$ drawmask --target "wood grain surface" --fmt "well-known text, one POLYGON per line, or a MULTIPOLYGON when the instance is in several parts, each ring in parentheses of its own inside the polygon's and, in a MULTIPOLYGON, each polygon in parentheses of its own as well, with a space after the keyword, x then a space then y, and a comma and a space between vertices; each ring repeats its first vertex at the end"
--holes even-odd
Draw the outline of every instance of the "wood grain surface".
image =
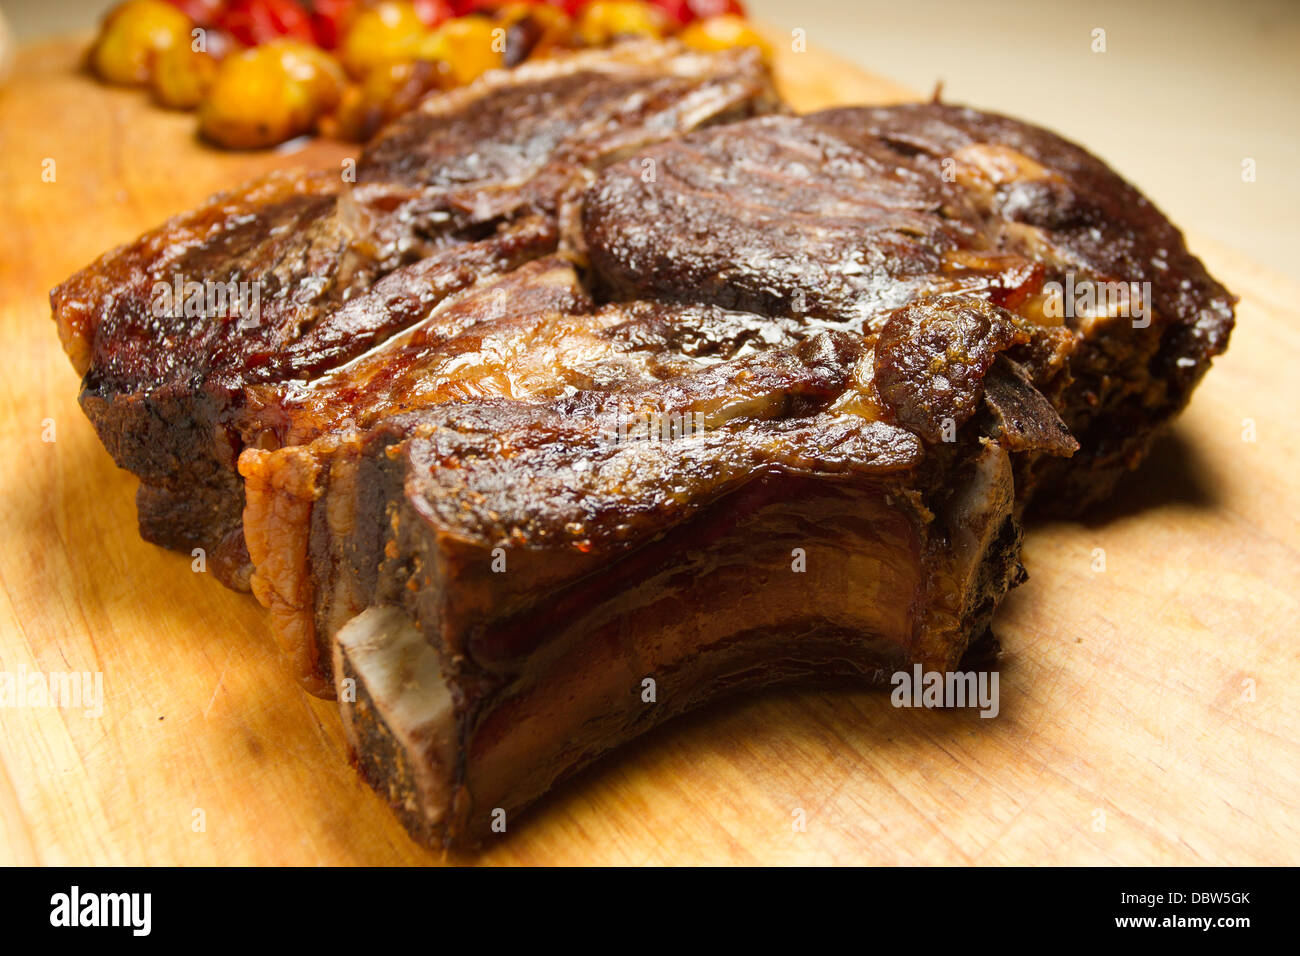
MULTIPOLYGON (((1300 857, 1300 454, 1293 436, 1300 403, 1300 287, 1196 235, 1191 244, 1241 300, 1237 334, 1176 427, 1106 509, 1086 522, 1033 526, 1024 549, 1031 580, 1010 596, 995 623, 1003 645, 1000 715, 893 709, 886 694, 774 692, 682 719, 634 743, 556 791, 476 861, 491 863, 1296 863, 1300 857)), ((78 380, 58 347, 46 291, 106 249, 223 188, 273 166, 338 163, 348 149, 320 141, 294 153, 233 155, 197 146, 192 116, 158 111, 139 93, 103 88, 76 72, 79 39, 28 48, 0 99, 0 315, 5 355, 0 370, 0 673, 102 673, 103 712, 33 706, 0 708, 0 862, 26 864, 392 864, 440 862, 415 844, 349 767, 335 707, 302 694, 278 663, 260 606, 135 534, 134 478, 115 468, 76 405, 78 380)), ((778 69, 783 88, 798 107, 907 99, 909 92, 816 52, 791 54, 781 42, 778 69)))

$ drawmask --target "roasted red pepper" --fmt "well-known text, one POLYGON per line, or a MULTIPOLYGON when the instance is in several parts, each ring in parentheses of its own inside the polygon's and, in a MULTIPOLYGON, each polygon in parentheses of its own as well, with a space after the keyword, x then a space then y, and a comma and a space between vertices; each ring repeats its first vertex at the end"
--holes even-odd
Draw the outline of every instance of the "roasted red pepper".
POLYGON ((451 0, 413 0, 413 6, 417 15, 425 25, 432 28, 457 15, 455 8, 451 0))
POLYGON ((248 46, 255 46, 283 37, 290 37, 309 42, 316 40, 311 21, 305 8, 292 0, 232 0, 219 20, 217 25, 229 32, 241 43, 248 46))
POLYGON ((742 4, 737 0, 650 0, 653 4, 665 12, 673 22, 683 25, 698 19, 730 14, 746 17, 746 13, 742 4))
POLYGON ((324 49, 332 50, 337 48, 341 42, 355 10, 361 5, 360 0, 312 0, 311 7, 310 20, 315 42, 324 49))
POLYGON ((555 7, 560 9, 567 15, 571 17, 575 17, 582 7, 592 0, 544 0, 544 5, 555 7))
POLYGON ((226 0, 167 0, 168 3, 181 11, 197 26, 206 28, 216 25, 228 5, 226 0))

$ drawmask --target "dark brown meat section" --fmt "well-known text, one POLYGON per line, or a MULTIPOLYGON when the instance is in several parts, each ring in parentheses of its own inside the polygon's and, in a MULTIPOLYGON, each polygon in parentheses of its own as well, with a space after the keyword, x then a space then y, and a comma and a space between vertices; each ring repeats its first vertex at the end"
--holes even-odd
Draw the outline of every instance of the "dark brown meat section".
POLYGON ((894 420, 932 442, 941 441, 973 415, 983 390, 983 380, 997 354, 1010 347, 1030 342, 1030 329, 996 306, 977 300, 954 300, 936 309, 934 301, 922 299, 902 308, 889 317, 876 341, 876 388, 883 401, 894 411, 894 420), (942 357, 944 376, 935 376, 935 357, 942 357))
MULTIPOLYGON (((256 326, 241 329, 239 316, 154 314, 153 282, 170 283, 172 276, 246 276, 227 256, 228 241, 221 234, 204 246, 186 249, 174 262, 166 253, 131 275, 136 294, 111 294, 93 301, 100 308, 80 401, 114 459, 141 477, 140 522, 144 537, 170 547, 207 549, 214 571, 230 586, 245 587, 249 569, 240 527, 243 502, 234 468, 241 448, 272 438, 261 427, 256 406, 299 379, 321 375, 423 317, 447 297, 553 249, 557 234, 544 220, 525 220, 488 239, 446 249, 387 275, 345 299, 332 293, 301 293, 302 288, 350 255, 344 246, 335 243, 325 252, 297 216, 284 223, 280 205, 253 210, 252 222, 265 230, 255 261, 275 263, 273 269, 249 281, 260 283, 262 301, 256 326), (284 281, 277 276, 295 263, 284 281)), ((56 310, 73 310, 86 302, 75 278, 55 292, 56 310)), ((222 202, 225 222, 243 219, 222 202)))
POLYGON ((668 141, 605 171, 587 196, 583 220, 590 256, 606 292, 616 297, 653 297, 751 310, 770 316, 825 323, 875 335, 889 313, 922 293, 971 294, 1018 312, 1045 331, 1023 359, 1036 384, 1049 394, 1083 450, 1067 464, 1057 462, 1020 485, 1022 500, 1042 486, 1041 507, 1073 513, 1106 494, 1125 469, 1135 466, 1157 428, 1182 408, 1213 357, 1227 346, 1234 300, 1187 250, 1181 235, 1144 197, 1093 156, 1047 131, 1007 118, 938 104, 837 109, 798 118, 770 117, 668 141), (1069 282, 1149 284, 1151 313, 1142 323, 1122 314, 1052 315, 1046 289, 1069 282), (648 161, 656 175, 642 175, 648 161))
POLYGON ((669 57, 660 43, 628 43, 613 57, 602 51, 528 64, 514 71, 492 73, 470 88, 431 98, 388 128, 364 153, 358 166, 356 197, 361 208, 377 211, 381 235, 394 228, 411 237, 435 236, 449 228, 471 229, 528 211, 542 211, 568 223, 568 208, 602 165, 661 140, 704 125, 727 122, 774 110, 780 105, 755 50, 739 49, 714 56, 677 50, 669 57))
POLYGON ((583 204, 585 233, 594 269, 615 295, 710 303, 772 315, 797 315, 857 328, 907 302, 944 265, 943 252, 970 245, 973 215, 960 188, 907 162, 881 141, 866 151, 844 141, 807 118, 773 117, 737 126, 735 134, 710 131, 683 138, 607 169, 583 204), (957 206, 949 217, 941 214, 945 206, 957 206))
POLYGON ((144 537, 173 548, 208 548, 213 568, 227 585, 245 587, 250 569, 239 522, 243 502, 234 462, 242 448, 283 441, 263 424, 287 388, 320 377, 426 318, 450 297, 568 244, 561 231, 576 235, 566 204, 586 186, 603 163, 623 152, 699 126, 765 112, 778 106, 765 68, 751 49, 710 57, 667 44, 633 43, 487 75, 479 83, 430 100, 372 141, 358 164, 355 189, 330 172, 277 175, 222 196, 107 255, 51 292, 51 302, 65 347, 83 378, 82 404, 117 463, 141 477, 140 524, 144 537), (230 296, 244 308, 159 309, 160 291, 186 283, 236 283, 230 296))

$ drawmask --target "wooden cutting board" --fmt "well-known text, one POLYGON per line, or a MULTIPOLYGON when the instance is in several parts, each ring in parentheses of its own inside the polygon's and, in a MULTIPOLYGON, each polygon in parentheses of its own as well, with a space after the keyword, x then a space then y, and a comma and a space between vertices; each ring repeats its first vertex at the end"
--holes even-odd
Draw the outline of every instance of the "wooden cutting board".
MULTIPOLYGON (((893 709, 886 694, 780 692, 719 707, 658 730, 560 788, 479 860, 491 863, 1295 863, 1300 856, 1300 459, 1294 431, 1300 404, 1300 287, 1196 236, 1192 242, 1214 274, 1242 297, 1235 339, 1173 432, 1093 520, 1032 527, 1024 551, 1032 579, 1009 597, 995 624, 1003 643, 1000 716, 893 709)), ((114 467, 75 403, 78 385, 49 320, 47 289, 104 251, 218 190, 274 166, 339 163, 347 148, 319 142, 293 154, 224 155, 193 142, 194 117, 155 110, 142 94, 104 88, 75 72, 80 38, 26 49, 0 101, 0 320, 7 360, 0 368, 0 534, 0 672, 102 672, 104 713, 33 707, 0 709, 0 864, 372 864, 433 862, 349 769, 335 707, 303 695, 278 664, 260 606, 191 568, 189 558, 142 543, 135 532, 134 478, 114 467)), ((910 99, 908 91, 816 52, 780 53, 779 77, 797 107, 910 99)))

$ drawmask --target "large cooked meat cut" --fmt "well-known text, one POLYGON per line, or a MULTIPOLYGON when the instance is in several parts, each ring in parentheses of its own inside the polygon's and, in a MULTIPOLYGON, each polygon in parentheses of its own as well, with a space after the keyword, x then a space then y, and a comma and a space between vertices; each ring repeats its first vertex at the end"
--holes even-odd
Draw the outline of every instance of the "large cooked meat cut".
POLYGON ((463 91, 432 97, 369 145, 351 185, 312 175, 273 178, 217 200, 101 260, 53 293, 63 342, 84 377, 83 404, 115 458, 141 476, 141 526, 153 541, 217 547, 229 583, 249 582, 300 680, 315 693, 338 696, 358 767, 420 839, 466 844, 623 740, 722 695, 787 681, 884 683, 900 667, 952 670, 986 633, 1002 595, 1021 580, 1019 518, 1027 506, 1074 513, 1111 491, 1228 343, 1234 305, 1156 208, 1096 158, 1048 132, 1002 117, 936 104, 787 115, 751 54, 690 55, 671 45, 642 44, 488 77, 463 91), (229 321, 146 317, 147 289, 180 270, 199 278, 259 275, 276 288, 262 327, 241 336, 229 321))

